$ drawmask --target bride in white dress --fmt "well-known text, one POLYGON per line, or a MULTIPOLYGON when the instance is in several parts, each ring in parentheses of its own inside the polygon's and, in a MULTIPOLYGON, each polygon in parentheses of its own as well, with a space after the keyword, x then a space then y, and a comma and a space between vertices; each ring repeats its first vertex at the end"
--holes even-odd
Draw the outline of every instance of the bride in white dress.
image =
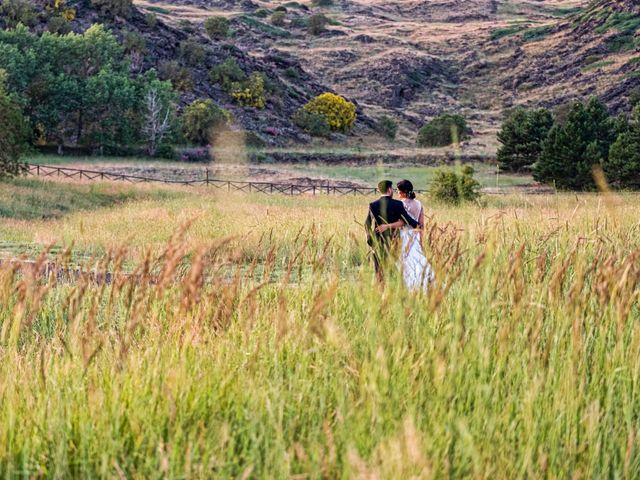
POLYGON ((382 225, 378 227, 381 231, 390 228, 400 228, 400 234, 402 245, 400 264, 405 284, 409 289, 427 291, 430 283, 434 281, 434 273, 424 253, 422 245, 422 236, 424 225, 424 210, 422 204, 416 198, 412 183, 407 180, 401 180, 397 185, 399 196, 404 205, 407 212, 419 225, 419 229, 414 229, 400 221, 392 224, 382 225))

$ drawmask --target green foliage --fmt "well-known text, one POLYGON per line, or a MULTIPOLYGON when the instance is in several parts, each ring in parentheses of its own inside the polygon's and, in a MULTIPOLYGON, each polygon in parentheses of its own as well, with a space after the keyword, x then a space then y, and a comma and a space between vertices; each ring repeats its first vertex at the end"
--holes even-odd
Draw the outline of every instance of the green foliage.
POLYGON ((533 165, 538 159, 542 150, 542 144, 553 124, 553 117, 547 109, 527 110, 523 108, 517 108, 505 120, 497 137, 501 145, 497 152, 497 159, 501 170, 519 172, 533 165))
POLYGON ((459 173, 456 170, 443 168, 436 171, 433 179, 430 185, 429 192, 430 197, 434 200, 450 204, 456 205, 466 201, 475 201, 479 196, 479 189, 480 185, 474 178, 474 169, 469 165, 465 165, 459 173))
POLYGON ((22 110, 16 98, 8 94, 5 87, 6 73, 0 69, 0 178, 7 176, 17 175, 23 171, 23 165, 20 161, 21 157, 26 150, 28 142, 28 129, 26 120, 23 115, 22 110))
POLYGON ((228 37, 230 29, 229 26, 229 22, 227 18, 222 16, 213 16, 215 17, 210 17, 205 20, 204 25, 206 33, 213 39, 222 39, 228 37))
POLYGON ((18 24, 22 24, 31 27, 37 23, 38 19, 37 12, 29 0, 3 0, 0 4, 0 24, 5 28, 15 28, 18 24))
POLYGON ((144 37, 138 33, 134 32, 126 31, 123 36, 122 44, 126 53, 136 52, 142 54, 147 52, 146 42, 144 37))
POLYGON ((144 18, 145 20, 146 25, 150 28, 155 29, 158 24, 158 18, 156 14, 151 12, 147 13, 146 13, 144 18))
POLYGON ((512 36, 521 32, 527 28, 526 26, 522 25, 515 25, 513 26, 505 27, 496 29, 491 32, 491 40, 495 41, 500 39, 506 37, 512 36))
POLYGON ((534 168, 534 178, 538 181, 546 183, 554 183, 557 188, 577 190, 591 189, 595 188, 593 173, 594 166, 601 166, 607 162, 609 147, 617 138, 616 123, 610 116, 605 105, 594 97, 586 104, 577 101, 571 106, 564 123, 556 123, 551 129, 544 143, 540 157, 534 168))
POLYGON ((141 125, 143 118, 143 100, 146 84, 152 79, 148 76, 131 76, 124 49, 113 35, 102 27, 95 25, 82 34, 55 35, 46 32, 39 36, 22 26, 10 31, 0 31, 0 64, 7 66, 7 88, 19 96, 39 141, 45 143, 77 145, 102 148, 113 144, 126 145, 139 141, 141 125))
POLYGON ((104 16, 129 18, 132 10, 133 2, 132 0, 90 0, 91 5, 104 16))
POLYGON ((201 44, 194 40, 186 40, 179 43, 178 54, 182 61, 193 67, 199 66, 206 61, 207 51, 201 44))
POLYGON ((388 141, 394 140, 397 134, 398 126, 396 122, 390 117, 386 115, 382 115, 378 120, 376 124, 376 131, 386 138, 388 141))
POLYGON ((69 33, 71 30, 71 26, 69 21, 61 16, 55 15, 47 18, 47 31, 51 33, 59 34, 63 35, 69 33))
POLYGON ((617 138, 615 142, 610 147, 608 160, 604 165, 603 169, 606 179, 610 185, 616 188, 629 188, 640 189, 640 108, 636 107, 634 111, 633 119, 627 131, 623 131, 617 138))
POLYGON ((309 101, 303 108, 305 111, 324 115, 331 130, 345 132, 349 131, 353 126, 357 117, 355 104, 338 95, 328 92, 326 92, 309 101))
POLYGON ((333 5, 334 4, 333 0, 312 0, 312 5, 318 7, 328 7, 333 5))
POLYGON ((637 41, 634 33, 629 32, 614 36, 608 39, 606 44, 609 51, 613 53, 618 53, 627 51, 632 50, 639 45, 638 39, 637 41))
POLYGON ((300 74, 298 70, 294 67, 288 67, 283 71, 283 75, 287 78, 294 80, 296 80, 300 79, 300 74))
POLYGON ((267 35, 278 38, 286 38, 290 36, 289 32, 277 26, 268 24, 253 17, 248 15, 243 15, 238 18, 246 25, 255 30, 257 30, 267 35))
POLYGON ((307 21, 307 26, 308 32, 312 35, 318 35, 326 31, 326 27, 329 22, 329 20, 324 14, 318 13, 309 17, 307 21))
POLYGON ((622 33, 635 33, 640 27, 640 15, 635 12, 622 12, 607 10, 605 10, 606 20, 600 25, 594 29, 594 33, 603 34, 610 30, 614 29, 622 33))
POLYGON ((213 67, 209 72, 209 80, 214 84, 220 84, 225 91, 231 91, 232 87, 234 83, 244 82, 248 77, 238 64, 235 58, 229 57, 223 62, 213 67))
POLYGON ((229 123, 231 118, 228 112, 214 104, 212 100, 207 99, 205 100, 196 100, 185 108, 181 118, 183 133, 186 139, 196 144, 203 145, 207 145, 217 129, 223 128, 229 123))
POLYGON ((264 74, 257 72, 253 72, 245 82, 232 84, 231 91, 231 95, 237 103, 243 106, 261 109, 265 107, 266 102, 265 91, 265 83, 264 74))
POLYGON ((532 41, 541 40, 553 31, 553 28, 549 26, 540 26, 542 27, 529 28, 525 30, 522 34, 522 38, 524 42, 532 41))
POLYGON ((270 22, 271 20, 272 25, 279 27, 284 27, 286 23, 286 20, 287 16, 286 11, 275 11, 271 16, 270 22))
POLYGON ((319 137, 328 137, 331 131, 326 116, 320 113, 307 111, 303 109, 299 109, 293 116, 293 123, 305 132, 312 136, 319 137))
POLYGON ((582 68, 582 72, 586 72, 599 69, 613 64, 616 62, 612 60, 603 60, 598 62, 590 63, 582 68))
POLYGON ((170 60, 170 61, 165 60, 160 62, 158 66, 158 74, 161 79, 170 81, 174 88, 180 91, 190 91, 193 87, 193 82, 190 71, 186 68, 182 67, 177 61, 170 60))
POLYGON ((172 13, 169 9, 161 7, 155 5, 151 5, 151 6, 146 7, 146 10, 150 12, 156 13, 158 14, 169 15, 172 13))
POLYGON ((421 147, 441 147, 450 145, 461 141, 469 137, 471 132, 467 125, 465 120, 461 115, 455 114, 444 113, 430 121, 419 130, 417 140, 417 145, 421 147))

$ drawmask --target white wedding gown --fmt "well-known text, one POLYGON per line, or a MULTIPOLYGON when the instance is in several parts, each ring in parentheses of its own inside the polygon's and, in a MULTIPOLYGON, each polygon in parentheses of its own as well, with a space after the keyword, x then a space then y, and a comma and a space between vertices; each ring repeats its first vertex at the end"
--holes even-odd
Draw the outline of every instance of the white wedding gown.
MULTIPOLYGON (((401 259, 401 268, 405 285, 411 290, 422 290, 426 292, 430 284, 435 278, 432 268, 427 259, 423 251, 420 240, 420 232, 408 226, 404 226, 400 232, 402 244, 401 259)), ((420 202, 414 199, 403 199, 404 206, 408 213, 412 216, 414 220, 418 221, 422 210, 422 206, 420 202)))

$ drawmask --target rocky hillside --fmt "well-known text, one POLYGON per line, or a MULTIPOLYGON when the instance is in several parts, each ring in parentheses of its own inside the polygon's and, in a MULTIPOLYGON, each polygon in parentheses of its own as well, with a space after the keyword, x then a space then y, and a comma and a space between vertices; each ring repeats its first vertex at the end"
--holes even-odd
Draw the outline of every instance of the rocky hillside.
POLYGON ((239 126, 258 135, 269 145, 279 147, 312 141, 291 123, 291 115, 311 97, 325 91, 334 91, 357 103, 359 119, 351 135, 335 135, 330 145, 404 151, 414 146, 417 130, 428 120, 445 111, 464 114, 475 134, 462 148, 467 155, 493 155, 496 147, 495 134, 506 110, 517 104, 556 106, 572 99, 598 95, 616 112, 627 110, 629 92, 640 84, 640 7, 637 0, 445 0, 134 0, 136 7, 129 18, 104 19, 85 0, 77 3, 77 17, 72 28, 78 32, 94 22, 105 22, 125 43, 132 32, 144 38, 144 47, 132 51, 132 68, 166 70, 168 65, 187 71, 191 84, 180 93, 183 104, 198 98, 211 98, 232 112, 239 126), (209 69, 232 57, 245 73, 264 72, 269 82, 270 93, 265 109, 240 108, 220 85, 210 82, 209 69), (400 125, 398 141, 391 147, 375 131, 373 122, 383 114, 393 117, 400 125), (224 40, 211 40, 204 32, 203 22, 211 16, 224 16, 230 21, 231 35, 224 40), (324 32, 311 34, 308 27, 311 17, 321 13, 329 20, 324 32), (185 60, 185 43, 188 48, 201 47, 206 53, 195 62, 185 60), (158 20, 150 23, 150 15, 158 20))

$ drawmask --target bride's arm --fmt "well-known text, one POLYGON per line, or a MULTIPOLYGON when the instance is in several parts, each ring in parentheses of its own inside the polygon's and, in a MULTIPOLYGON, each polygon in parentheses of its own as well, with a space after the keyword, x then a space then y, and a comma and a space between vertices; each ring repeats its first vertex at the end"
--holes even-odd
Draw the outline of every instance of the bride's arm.
POLYGON ((402 228, 405 224, 403 220, 397 220, 396 222, 388 224, 382 224, 376 227, 376 232, 378 233, 382 233, 387 230, 390 229, 397 229, 402 228))

